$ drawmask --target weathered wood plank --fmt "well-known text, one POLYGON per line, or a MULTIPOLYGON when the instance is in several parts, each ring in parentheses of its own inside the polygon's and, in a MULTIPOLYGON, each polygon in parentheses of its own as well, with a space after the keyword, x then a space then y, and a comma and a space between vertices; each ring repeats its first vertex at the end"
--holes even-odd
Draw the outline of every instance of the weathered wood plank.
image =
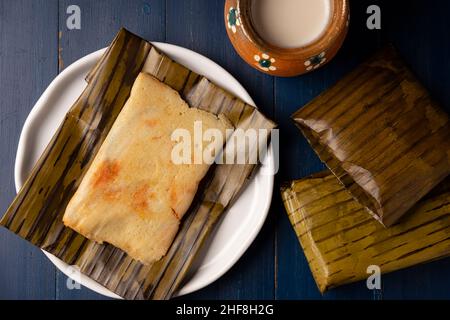
MULTIPOLYGON (((0 138, 0 182, 0 212, 4 213, 15 195, 14 180, 14 163, 20 133, 24 122, 34 104, 46 87, 57 74, 57 0, 5 0, 0 2, 0 138)), ((41 251, 3 228, 0 231, 0 299, 55 299, 55 269, 41 251)))

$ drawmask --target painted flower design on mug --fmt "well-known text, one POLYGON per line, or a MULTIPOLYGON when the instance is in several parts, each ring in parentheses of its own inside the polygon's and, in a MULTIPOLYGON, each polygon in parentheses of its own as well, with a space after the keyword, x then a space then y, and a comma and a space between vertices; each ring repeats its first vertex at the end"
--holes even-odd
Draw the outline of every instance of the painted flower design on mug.
POLYGON ((236 33, 237 29, 241 24, 240 19, 240 15, 239 10, 233 7, 232 6, 229 10, 227 17, 227 22, 228 28, 232 30, 233 33, 236 33))
POLYGON ((305 65, 307 71, 308 71, 319 68, 319 67, 327 61, 326 54, 326 52, 325 51, 317 55, 312 57, 305 61, 304 65, 305 65))
POLYGON ((261 69, 264 71, 274 71, 278 69, 273 65, 276 61, 275 59, 271 57, 268 54, 264 53, 260 54, 262 55, 258 55, 258 54, 254 56, 254 60, 258 63, 255 64, 261 69))

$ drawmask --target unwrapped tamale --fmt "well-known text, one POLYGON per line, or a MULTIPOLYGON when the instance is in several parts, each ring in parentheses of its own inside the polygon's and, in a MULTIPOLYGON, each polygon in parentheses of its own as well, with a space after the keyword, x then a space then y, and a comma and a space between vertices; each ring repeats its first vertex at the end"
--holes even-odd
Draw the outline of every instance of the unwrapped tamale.
POLYGON ((175 130, 183 130, 191 135, 189 146, 193 149, 188 159, 212 146, 214 150, 221 150, 227 135, 226 130, 233 128, 225 116, 213 114, 196 108, 190 108, 175 90, 148 74, 140 73, 133 86, 130 97, 120 113, 94 160, 66 209, 63 219, 64 224, 90 239, 100 243, 107 242, 123 250, 135 259, 149 265, 165 255, 172 242, 179 227, 180 222, 193 200, 200 182, 206 174, 211 163, 202 160, 183 163, 174 163, 172 151, 176 143, 171 139, 175 130), (223 139, 218 139, 209 144, 204 140, 194 144, 195 127, 199 125, 204 130, 217 129, 223 139))
POLYGON ((331 88, 294 114, 293 118, 321 159, 355 198, 377 219, 387 227, 393 224, 436 185, 450 174, 450 127, 448 115, 441 109, 401 60, 393 48, 388 47, 357 68, 331 88))
POLYGON ((385 228, 367 214, 365 208, 354 199, 330 172, 325 172, 303 179, 294 181, 282 187, 282 198, 292 224, 302 247, 319 290, 323 292, 330 288, 368 278, 368 266, 376 265, 385 273, 445 257, 450 255, 450 178, 446 179, 416 205, 395 226, 385 228))

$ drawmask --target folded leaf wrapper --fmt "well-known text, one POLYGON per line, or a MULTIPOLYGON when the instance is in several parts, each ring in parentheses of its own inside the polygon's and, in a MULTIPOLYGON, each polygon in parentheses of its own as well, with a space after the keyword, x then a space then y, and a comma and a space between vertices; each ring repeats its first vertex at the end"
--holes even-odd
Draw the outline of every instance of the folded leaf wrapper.
POLYGON ((293 118, 321 159, 355 198, 371 212, 374 217, 386 226, 392 225, 416 203, 450 173, 450 126, 448 117, 430 97, 428 93, 403 63, 393 48, 388 47, 371 59, 357 68, 331 88, 294 114, 293 118))
POLYGON ((63 225, 62 219, 66 206, 79 185, 103 141, 128 98, 133 84, 138 74, 142 71, 149 73, 178 91, 191 107, 197 107, 216 114, 224 113, 236 128, 267 129, 267 136, 276 125, 256 110, 212 83, 207 79, 174 62, 159 52, 148 42, 122 29, 104 55, 86 78, 88 85, 68 114, 0 223, 13 232, 58 257, 70 265, 77 265, 83 273, 122 297, 129 299, 169 299, 177 289, 215 224, 226 208, 238 195, 257 166, 252 164, 229 165, 221 164, 213 166, 198 191, 195 199, 181 224, 180 229, 167 254, 159 261, 149 266, 145 266, 129 257, 122 251, 109 244, 99 244, 89 240, 63 225))
POLYGON ((330 171, 292 182, 282 187, 282 196, 290 221, 293 226, 302 247, 319 290, 323 292, 330 288, 368 278, 367 269, 371 264, 379 266, 382 274, 445 257, 450 256, 450 178, 444 181, 414 207, 409 214, 393 227, 385 228, 367 214, 366 209, 353 199, 330 171))

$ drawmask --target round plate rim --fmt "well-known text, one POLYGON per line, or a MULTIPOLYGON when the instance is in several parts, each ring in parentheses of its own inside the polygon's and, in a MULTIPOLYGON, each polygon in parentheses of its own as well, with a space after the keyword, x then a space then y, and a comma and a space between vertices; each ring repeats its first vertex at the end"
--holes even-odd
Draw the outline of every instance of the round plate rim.
MULTIPOLYGON (((43 107, 45 102, 58 84, 78 71, 78 69, 95 59, 99 59, 107 48, 103 48, 86 55, 73 63, 62 71, 50 84, 35 104, 26 119, 21 132, 17 151, 14 172, 16 193, 19 191, 24 182, 23 173, 23 164, 25 160, 26 151, 25 148, 27 135, 29 136, 33 122, 43 107)), ((264 208, 261 213, 261 217, 257 224, 247 238, 234 258, 218 272, 204 280, 193 284, 188 282, 183 285, 175 296, 179 296, 191 293, 207 286, 215 281, 228 271, 243 255, 259 233, 267 217, 270 207, 274 183, 274 175, 268 175, 270 179, 268 187, 270 194, 263 206, 264 208)), ((186 55, 190 55, 201 61, 206 65, 212 66, 220 71, 221 75, 234 83, 235 89, 240 91, 238 96, 246 103, 255 106, 254 102, 243 86, 227 71, 219 65, 210 59, 196 52, 186 48, 168 43, 158 42, 151 42, 155 47, 169 56, 171 56, 170 51, 180 51, 186 55)), ((44 250, 42 250, 49 260, 63 273, 70 278, 73 277, 66 263, 50 253, 44 250)), ((95 284, 85 283, 81 283, 86 287, 102 295, 113 298, 120 299, 122 298, 91 279, 95 284)), ((272 172, 274 168, 273 153, 271 147, 268 154, 268 160, 267 164, 272 172)), ((192 70, 201 74, 201 70, 192 70)), ((82 274, 82 277, 88 277, 82 274)))

